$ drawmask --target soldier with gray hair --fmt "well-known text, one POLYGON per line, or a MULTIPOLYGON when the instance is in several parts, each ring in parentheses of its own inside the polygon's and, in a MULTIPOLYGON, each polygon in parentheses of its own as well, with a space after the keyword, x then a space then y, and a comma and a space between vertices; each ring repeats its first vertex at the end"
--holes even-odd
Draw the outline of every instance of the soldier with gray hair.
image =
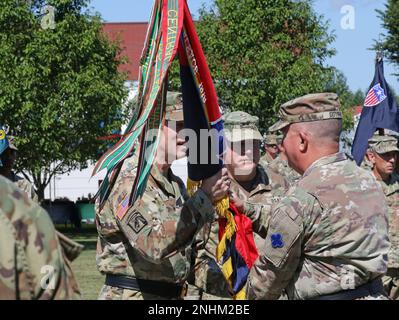
MULTIPOLYGON (((270 129, 273 131, 282 130, 284 135, 282 146, 290 164, 302 177, 273 210, 268 227, 264 246, 250 273, 247 285, 247 298, 252 299, 277 299, 284 288, 289 299, 344 300, 359 299, 386 299, 381 280, 387 269, 387 256, 389 248, 388 227, 388 209, 381 187, 370 173, 360 168, 344 154, 339 152, 339 140, 342 124, 342 115, 338 95, 331 93, 309 94, 281 105, 279 115, 280 121, 270 129)), ((245 206, 241 208, 247 214, 256 209, 255 205, 245 206)))

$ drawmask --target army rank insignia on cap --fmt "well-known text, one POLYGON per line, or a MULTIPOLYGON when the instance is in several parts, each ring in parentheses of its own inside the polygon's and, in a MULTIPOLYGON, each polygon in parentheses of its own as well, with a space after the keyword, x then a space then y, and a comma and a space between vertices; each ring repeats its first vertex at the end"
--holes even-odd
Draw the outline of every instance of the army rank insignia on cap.
POLYGON ((272 247, 276 249, 277 248, 283 248, 284 246, 283 238, 281 234, 277 233, 271 235, 271 241, 272 247))
POLYGON ((5 131, 4 130, 0 130, 0 140, 1 140, 5 139, 6 135, 5 131))

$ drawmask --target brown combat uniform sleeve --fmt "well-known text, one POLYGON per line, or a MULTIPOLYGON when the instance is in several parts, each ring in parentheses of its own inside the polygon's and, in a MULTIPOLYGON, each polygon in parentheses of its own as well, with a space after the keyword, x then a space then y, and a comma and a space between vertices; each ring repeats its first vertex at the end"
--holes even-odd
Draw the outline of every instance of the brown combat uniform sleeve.
POLYGON ((267 231, 265 244, 261 249, 259 256, 252 269, 249 276, 247 286, 247 298, 252 300, 257 299, 278 299, 293 277, 299 263, 301 255, 302 237, 303 228, 302 227, 302 218, 295 210, 295 206, 289 204, 280 206, 274 211, 270 220, 270 225, 267 231))
POLYGON ((191 245, 197 233, 205 223, 213 221, 215 216, 214 208, 208 196, 200 189, 180 207, 176 205, 175 200, 165 201, 160 201, 157 197, 147 191, 136 205, 130 209, 119 223, 122 230, 132 247, 137 250, 146 258, 158 264, 161 260, 171 256, 191 245))

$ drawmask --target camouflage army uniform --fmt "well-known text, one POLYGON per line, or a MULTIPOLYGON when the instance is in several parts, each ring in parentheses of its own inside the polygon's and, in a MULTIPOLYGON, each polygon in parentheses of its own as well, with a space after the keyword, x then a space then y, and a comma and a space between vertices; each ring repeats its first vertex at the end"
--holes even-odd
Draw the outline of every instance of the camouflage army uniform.
POLYGON ((387 185, 384 181, 379 181, 386 197, 389 209, 389 236, 391 243, 391 247, 388 256, 388 270, 386 275, 383 279, 384 286, 390 298, 395 300, 399 299, 399 182, 397 181, 389 182, 387 185))
MULTIPOLYGON (((388 255, 388 269, 387 273, 383 278, 384 287, 390 298, 395 300, 399 299, 399 182, 396 177, 392 174, 390 181, 386 182, 379 180, 381 186, 386 197, 389 210, 389 237, 391 242, 391 246, 388 255)), ((398 152, 399 150, 396 138, 389 136, 375 136, 369 140, 370 151, 382 154, 389 152, 398 152)), ((373 166, 371 163, 371 170, 373 166)))
POLYGON ((274 159, 267 153, 266 153, 261 157, 260 162, 260 164, 264 166, 266 166, 271 163, 271 162, 276 159, 274 159))
MULTIPOLYGON (((192 276, 191 281, 199 290, 199 294, 203 300, 207 300, 226 299, 230 297, 228 284, 225 280, 220 267, 216 260, 216 251, 219 241, 218 237, 219 227, 217 217, 211 225, 207 224, 201 231, 199 235, 203 238, 197 242, 202 246, 197 245, 198 254, 192 276)), ((256 176, 245 188, 237 181, 231 177, 230 191, 235 193, 242 200, 252 203, 266 203, 271 207, 281 199, 281 196, 288 190, 289 184, 282 176, 274 172, 266 173, 265 169, 259 164, 256 169, 256 176)), ((261 139, 261 135, 257 129, 258 118, 240 111, 227 114, 224 118, 225 124, 225 132, 227 140, 231 142, 239 142, 244 140, 261 139)), ((258 234, 254 234, 255 240, 258 247, 264 240, 258 234)))
MULTIPOLYGON (((221 271, 221 267, 216 260, 216 251, 219 241, 218 235, 219 229, 218 218, 211 225, 207 224, 199 233, 198 242, 196 247, 198 254, 193 271, 191 283, 200 288, 196 294, 194 291, 190 295, 200 295, 202 300, 209 300, 226 299, 230 298, 228 285, 221 271)), ((246 191, 238 182, 233 179, 231 181, 231 191, 236 192, 240 199, 252 203, 260 203, 267 204, 270 208, 278 202, 288 187, 288 183, 283 179, 277 175, 271 174, 275 180, 270 180, 263 167, 258 166, 257 170, 257 174, 250 187, 250 191, 246 191)), ((261 235, 265 236, 265 228, 259 228, 254 236, 257 247, 260 247, 264 240, 261 235)))
MULTIPOLYGON (((301 176, 293 169, 289 166, 287 160, 283 160, 279 153, 276 158, 272 159, 267 153, 261 159, 260 164, 267 168, 268 172, 273 172, 278 175, 284 177, 289 183, 291 185, 298 181, 301 176)), ((281 145, 283 136, 270 133, 265 136, 265 144, 272 144, 281 145)))
POLYGON ((370 174, 359 168, 342 154, 338 154, 318 160, 310 167, 298 183, 297 187, 291 188, 287 195, 274 210, 269 226, 265 248, 250 274, 250 284, 248 290, 248 298, 276 298, 285 287, 290 299, 309 299, 338 292, 345 289, 345 278, 357 287, 381 276, 386 272, 387 262, 384 257, 388 253, 389 243, 387 235, 387 222, 385 201, 380 188, 370 174), (272 242, 280 235, 283 240, 280 248, 272 242))
MULTIPOLYGON (((342 153, 338 153, 318 159, 309 167, 295 186, 291 187, 287 194, 273 210, 268 226, 265 244, 250 274, 247 286, 247 298, 252 299, 277 299, 282 290, 286 290, 289 299, 386 299, 382 287, 381 278, 387 270, 387 256, 389 248, 387 205, 380 186, 370 173, 358 167, 342 153)), ((292 123, 328 119, 341 119, 342 115, 339 111, 339 103, 336 94, 315 94, 296 99, 285 104, 280 109, 280 121, 272 130, 278 130, 292 123)), ((254 207, 246 206, 245 211, 250 216, 254 207)), ((258 220, 267 214, 260 214, 258 220)))
MULTIPOLYGON (((78 243, 70 239, 56 230, 56 234, 61 245, 63 256, 68 273, 73 277, 73 272, 71 264, 82 252, 84 247, 78 243)), ((26 179, 17 175, 13 172, 11 172, 11 176, 8 177, 18 188, 26 193, 30 199, 37 203, 39 202, 38 197, 36 193, 32 184, 26 179)), ((19 151, 14 142, 15 136, 7 136, 8 142, 8 147, 12 150, 19 151)), ((47 215, 47 212, 43 211, 43 213, 47 215)))
MULTIPOLYGON (((116 216, 129 195, 137 168, 137 156, 125 160, 122 169, 115 186, 102 211, 96 210, 96 220, 99 236, 97 252, 97 265, 100 272, 104 274, 122 275, 144 280, 150 280, 168 284, 184 285, 190 269, 192 252, 191 247, 194 236, 204 224, 214 219, 214 209, 209 199, 200 189, 189 199, 185 201, 185 187, 181 180, 169 170, 168 175, 164 176, 154 164, 152 168, 145 192, 132 208, 128 210, 124 219, 118 222, 116 216)), ((98 299, 164 299, 168 297, 154 295, 150 293, 107 286, 104 286, 98 299)))
POLYGON ((229 292, 229 286, 222 273, 220 264, 216 260, 216 249, 219 243, 218 236, 219 227, 217 218, 215 217, 213 221, 204 225, 198 234, 195 241, 193 248, 194 257, 193 258, 191 271, 188 279, 189 283, 187 299, 204 300, 227 300, 231 299, 229 292))
POLYGON ((301 177, 302 176, 289 166, 287 161, 282 159, 280 155, 279 155, 265 167, 270 171, 268 172, 273 172, 279 175, 282 175, 289 183, 291 185, 295 184, 301 177))
POLYGON ((391 178, 392 183, 394 181, 399 181, 399 174, 394 171, 392 175, 392 180, 391 178))
POLYGON ((16 185, 19 188, 28 194, 29 197, 36 202, 38 202, 38 197, 36 193, 32 184, 26 179, 17 175, 14 173, 12 173, 12 177, 11 181, 13 181, 16 185))
MULTIPOLYGON (((136 154, 125 160, 116 182, 102 210, 96 209, 96 222, 99 235, 97 250, 97 266, 100 272, 109 278, 115 275, 120 278, 124 276, 147 285, 153 283, 153 287, 170 288, 178 293, 167 292, 161 294, 157 291, 145 289, 140 285, 141 290, 134 290, 120 286, 111 286, 106 284, 100 292, 99 299, 182 299, 185 293, 183 288, 188 277, 192 263, 193 253, 193 243, 197 233, 205 224, 214 221, 215 213, 213 206, 207 195, 200 189, 191 197, 187 197, 184 183, 169 170, 166 175, 162 174, 156 165, 152 166, 146 188, 143 194, 131 208, 127 206, 134 179, 136 175, 138 160, 136 154)), ((177 121, 182 121, 182 110, 175 107, 178 103, 170 103, 167 108, 167 119, 177 121)))
MULTIPOLYGON (((10 176, 6 175, 11 181, 15 183, 17 187, 24 191, 28 194, 30 198, 37 202, 38 202, 38 198, 33 186, 28 180, 16 174, 14 173, 16 172, 11 171, 10 176)), ((8 146, 6 147, 17 152, 18 150, 14 142, 15 138, 14 136, 7 135, 6 137, 8 141, 8 146)))
POLYGON ((265 170, 262 166, 258 165, 257 170, 257 174, 252 182, 250 187, 246 190, 241 184, 232 178, 230 189, 237 194, 240 199, 250 204, 261 204, 265 215, 262 226, 259 226, 255 223, 253 227, 254 231, 254 238, 256 246, 259 250, 263 246, 266 235, 266 228, 262 228, 267 226, 273 206, 277 205, 278 203, 289 189, 289 185, 286 179, 285 179, 279 174, 265 170))
MULTIPOLYGON (((74 241, 66 236, 60 232, 56 230, 56 236, 57 236, 61 246, 64 260, 67 271, 70 275, 70 277, 74 277, 74 275, 71 264, 82 252, 84 248, 84 246, 74 241)), ((34 201, 35 203, 39 203, 37 194, 34 190, 33 185, 26 179, 18 176, 13 173, 13 179, 11 179, 18 188, 26 193, 30 199, 34 201)), ((48 215, 47 212, 43 211, 43 214, 48 215)), ((73 281, 76 282, 76 280, 73 281)))
MULTIPOLYGON (((281 143, 281 137, 275 134, 271 133, 265 135, 264 140, 265 145, 277 145, 281 143)), ((266 166, 271 163, 274 159, 266 152, 261 158, 260 160, 260 164, 264 166, 266 166)))
POLYGON ((27 195, 14 186, 11 182, 3 177, 0 177, 0 299, 80 299, 80 292, 74 277, 63 258, 61 248, 52 223, 48 215, 35 203, 30 200, 27 195))

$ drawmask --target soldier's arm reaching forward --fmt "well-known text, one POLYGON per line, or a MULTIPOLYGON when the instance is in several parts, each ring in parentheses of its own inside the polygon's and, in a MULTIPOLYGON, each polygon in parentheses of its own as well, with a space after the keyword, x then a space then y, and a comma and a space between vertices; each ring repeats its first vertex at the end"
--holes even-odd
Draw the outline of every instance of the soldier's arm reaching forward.
POLYGON ((152 188, 150 183, 143 195, 123 216, 118 215, 121 209, 121 204, 113 204, 113 211, 115 216, 122 231, 132 248, 136 250, 146 258, 154 262, 158 262, 173 255, 191 245, 197 232, 200 230, 205 223, 214 221, 215 217, 213 202, 227 194, 228 186, 226 181, 228 180, 227 173, 221 170, 218 174, 204 181, 200 189, 190 198, 185 202, 181 198, 165 197, 161 191, 156 187, 152 188))
POLYGON ((282 292, 287 286, 292 279, 298 266, 301 257, 302 233, 303 232, 301 215, 296 210, 296 206, 291 202, 289 198, 285 198, 282 205, 276 208, 271 216, 266 236, 265 244, 259 253, 259 256, 252 269, 249 276, 247 286, 247 299, 278 299, 282 292))
POLYGON ((230 201, 232 201, 240 212, 244 213, 252 222, 252 227, 254 232, 258 234, 265 239, 270 219, 274 204, 276 204, 273 197, 266 198, 263 203, 253 203, 246 201, 241 200, 234 192, 230 196, 230 201))

